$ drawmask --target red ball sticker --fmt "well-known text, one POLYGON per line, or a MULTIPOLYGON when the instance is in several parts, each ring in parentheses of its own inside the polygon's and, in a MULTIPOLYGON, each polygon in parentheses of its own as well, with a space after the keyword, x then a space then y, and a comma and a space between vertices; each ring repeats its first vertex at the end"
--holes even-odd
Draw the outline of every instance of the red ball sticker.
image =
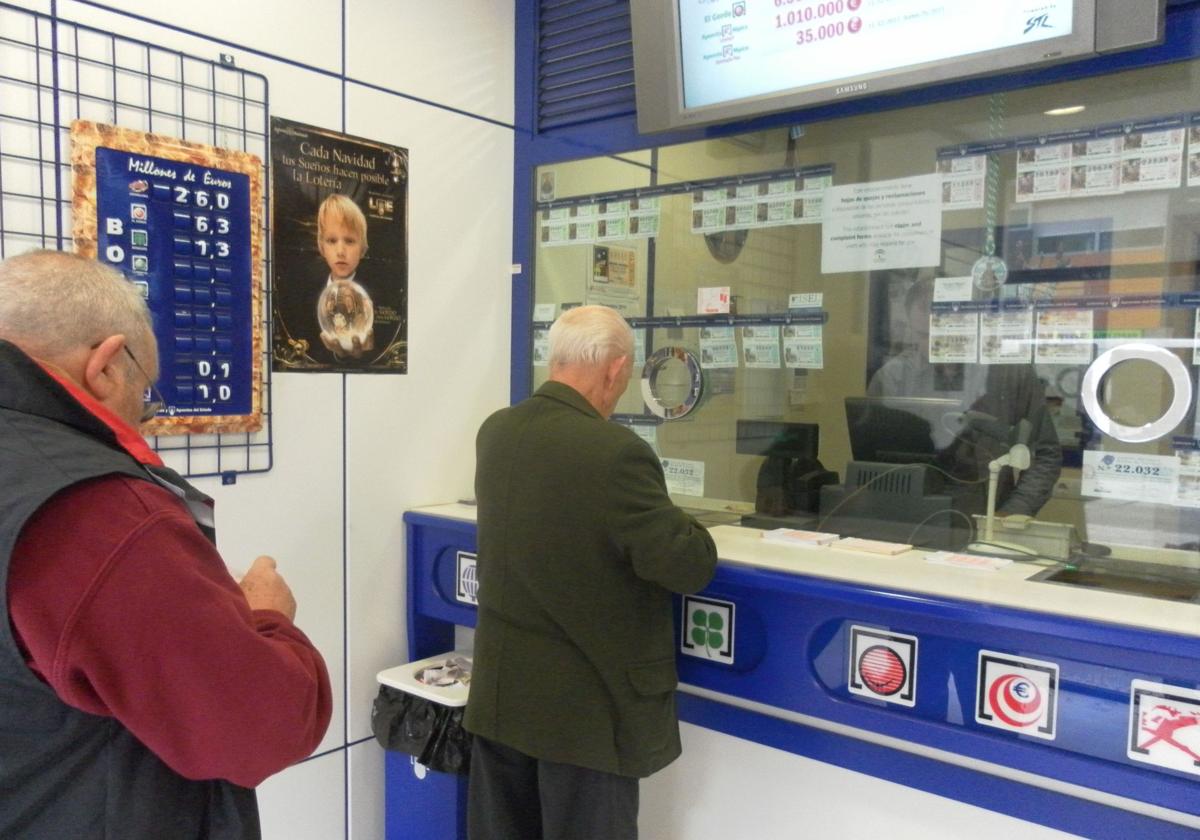
POLYGON ((891 648, 881 645, 875 645, 866 649, 859 659, 858 670, 863 683, 872 691, 883 696, 889 696, 897 693, 904 687, 907 676, 907 669, 901 657, 891 648))

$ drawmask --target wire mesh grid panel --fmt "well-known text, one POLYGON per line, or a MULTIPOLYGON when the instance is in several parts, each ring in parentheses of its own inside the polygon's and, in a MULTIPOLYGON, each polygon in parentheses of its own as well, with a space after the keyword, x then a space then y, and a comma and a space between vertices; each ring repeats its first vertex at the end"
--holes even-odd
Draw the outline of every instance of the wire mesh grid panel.
MULTIPOLYGON (((72 250, 72 176, 69 142, 70 123, 83 119, 249 153, 268 161, 268 86, 265 77, 221 63, 118 36, 59 18, 0 3, 0 260, 36 248, 72 250)), ((237 473, 265 472, 272 466, 270 359, 264 357, 262 397, 263 426, 256 432, 152 437, 150 442, 169 466, 191 477, 220 475, 230 482, 237 473)), ((266 204, 270 192, 264 167, 263 218, 270 225, 266 204)), ((264 276, 269 276, 271 256, 267 229, 264 276)), ((264 312, 271 312, 269 283, 264 285, 264 312)), ((262 342, 263 354, 270 354, 270 336, 262 342)))

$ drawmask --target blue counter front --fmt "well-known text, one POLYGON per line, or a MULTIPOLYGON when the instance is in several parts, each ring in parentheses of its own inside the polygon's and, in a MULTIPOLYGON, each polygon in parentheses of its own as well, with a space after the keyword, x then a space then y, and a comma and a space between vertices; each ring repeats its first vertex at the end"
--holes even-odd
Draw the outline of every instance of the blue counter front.
MULTIPOLYGON (((767 544, 753 529, 724 526, 711 529, 721 558, 716 577, 702 593, 677 599, 681 720, 1076 834, 1098 838, 1197 837, 1200 825, 1200 606, 1029 581, 1039 568, 1016 564, 992 571, 933 565, 918 551, 892 557, 767 544)), ((460 504, 407 512, 409 658, 431 655, 454 648, 454 626, 475 626, 475 531, 473 509, 460 504)))

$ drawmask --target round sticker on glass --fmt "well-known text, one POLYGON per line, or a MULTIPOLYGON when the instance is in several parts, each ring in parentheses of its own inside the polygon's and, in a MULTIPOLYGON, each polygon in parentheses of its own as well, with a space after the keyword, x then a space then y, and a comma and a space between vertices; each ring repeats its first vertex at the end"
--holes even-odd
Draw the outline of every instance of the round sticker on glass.
POLYGON ((649 356, 642 371, 641 388, 643 399, 647 407, 653 414, 666 420, 676 419, 686 415, 695 408, 703 393, 703 375, 700 362, 690 350, 680 347, 662 347, 649 356))
POLYGON ((983 292, 991 292, 1001 287, 1006 281, 1008 274, 1007 264, 997 256, 982 256, 972 266, 972 276, 975 287, 983 292))

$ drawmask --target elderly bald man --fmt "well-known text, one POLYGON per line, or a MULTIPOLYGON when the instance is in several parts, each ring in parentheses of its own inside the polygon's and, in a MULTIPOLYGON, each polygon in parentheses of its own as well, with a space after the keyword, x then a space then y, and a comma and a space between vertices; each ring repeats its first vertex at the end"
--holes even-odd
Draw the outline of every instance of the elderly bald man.
POLYGON ((473 678, 464 724, 474 735, 467 819, 472 840, 508 838, 590 838, 618 840, 637 836, 638 780, 666 766, 681 753, 674 694, 677 683, 672 593, 691 593, 704 587, 715 573, 716 549, 707 531, 669 499, 660 462, 649 446, 628 428, 606 421, 631 379, 633 333, 618 312, 589 305, 565 312, 550 329, 550 379, 530 399, 491 415, 477 434, 477 465, 479 605, 473 678))
POLYGON ((159 372, 157 351, 146 304, 134 286, 112 268, 69 254, 41 250, 0 262, 0 545, 0 580, 6 592, 0 629, 0 836, 37 838, 259 838, 260 832, 254 785, 313 751, 327 729, 332 707, 328 674, 321 656, 294 623, 296 603, 270 557, 260 557, 238 585, 215 548, 212 502, 163 464, 137 432, 158 406, 146 398, 159 372))

